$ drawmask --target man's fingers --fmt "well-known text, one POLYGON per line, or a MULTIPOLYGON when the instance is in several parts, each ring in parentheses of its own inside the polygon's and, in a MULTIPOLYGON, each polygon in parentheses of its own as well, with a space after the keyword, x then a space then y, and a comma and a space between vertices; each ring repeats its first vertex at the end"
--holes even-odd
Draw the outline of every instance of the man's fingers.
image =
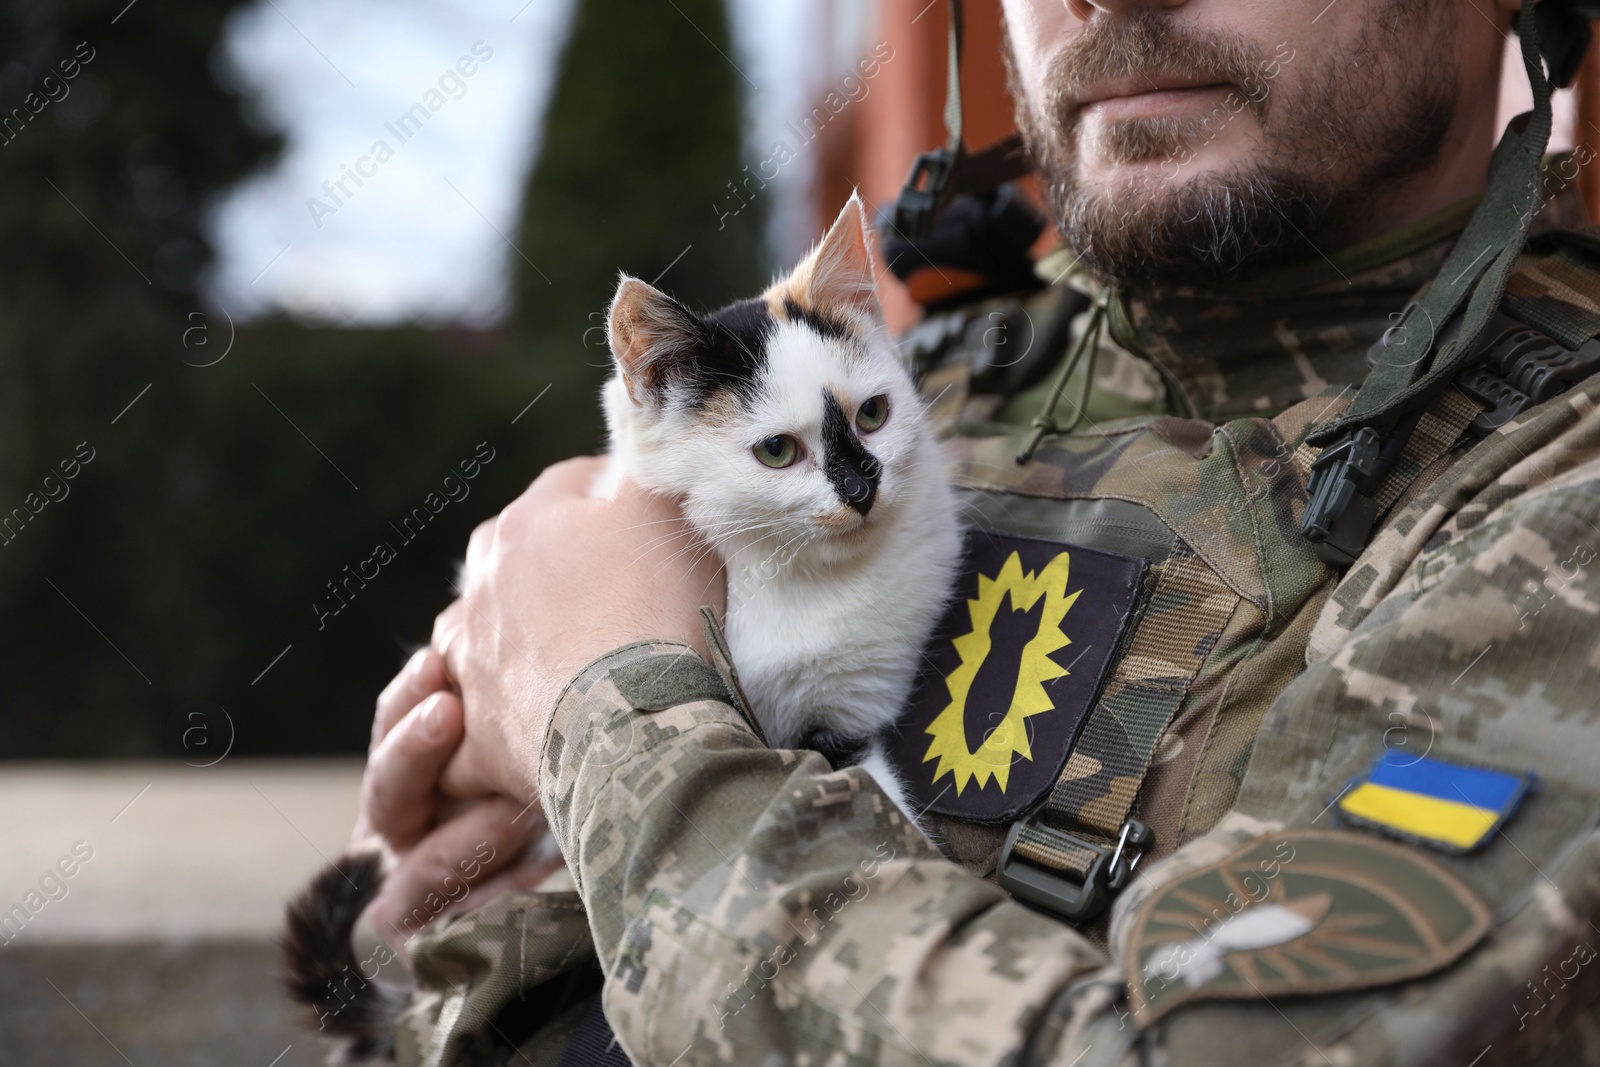
POLYGON ((384 689, 377 700, 369 752, 377 746, 403 716, 430 694, 446 687, 443 660, 437 650, 430 646, 417 651, 384 689))
POLYGON ((485 796, 494 792, 495 767, 484 762, 488 755, 482 750, 482 746, 469 741, 458 747, 440 771, 438 777, 438 788, 446 797, 471 799, 485 796))
POLYGON ((397 948, 452 903, 464 902, 476 887, 519 858, 527 845, 544 825, 532 812, 518 818, 521 809, 508 800, 497 798, 476 805, 434 830, 395 865, 366 915, 377 931, 397 948))
POLYGON ((451 692, 436 692, 417 705, 396 725, 370 755, 363 781, 362 810, 368 827, 396 850, 408 848, 425 834, 434 816, 440 771, 455 752, 463 737, 464 717, 460 699, 451 692))
POLYGON ((453 644, 464 632, 468 607, 463 597, 453 601, 436 617, 431 638, 431 645, 439 655, 441 674, 447 686, 456 687, 457 676, 451 657, 453 644))

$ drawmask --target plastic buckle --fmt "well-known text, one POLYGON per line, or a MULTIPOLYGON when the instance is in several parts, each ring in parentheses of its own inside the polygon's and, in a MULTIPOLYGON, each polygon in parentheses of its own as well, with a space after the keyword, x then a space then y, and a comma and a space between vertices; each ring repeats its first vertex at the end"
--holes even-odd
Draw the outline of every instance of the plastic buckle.
POLYGON ((1013 824, 1000 853, 997 874, 999 885, 1019 899, 1073 922, 1081 922, 1099 914, 1109 906, 1112 896, 1124 886, 1146 851, 1154 842, 1154 834, 1146 824, 1131 818, 1125 821, 1114 846, 1049 826, 1031 816, 1013 824), (1015 854, 1015 846, 1025 825, 1059 839, 1066 845, 1096 852, 1082 883, 1074 882, 1067 873, 1038 866, 1015 854))
POLYGON ((1452 382, 1455 388, 1484 408, 1467 428, 1471 433, 1479 437, 1486 436, 1511 420, 1529 405, 1530 397, 1494 372, 1486 365, 1479 364, 1464 367, 1452 382))
POLYGON ((932 233, 934 221, 956 159, 956 154, 947 147, 941 147, 917 156, 896 201, 893 218, 893 226, 898 235, 907 240, 914 241, 925 239, 932 233))
POLYGON ((1497 313, 1474 360, 1465 365, 1452 384, 1484 407, 1468 429, 1477 436, 1485 436, 1499 429, 1530 406, 1541 404, 1600 371, 1600 342, 1592 339, 1582 342, 1577 349, 1568 349, 1564 344, 1501 313, 1497 313))
POLYGON ((1315 545, 1319 557, 1334 566, 1349 567, 1365 548, 1377 515, 1377 502, 1364 492, 1377 470, 1381 447, 1380 435, 1371 427, 1364 427, 1324 450, 1312 464, 1308 488, 1309 499, 1302 517, 1302 535, 1315 545))

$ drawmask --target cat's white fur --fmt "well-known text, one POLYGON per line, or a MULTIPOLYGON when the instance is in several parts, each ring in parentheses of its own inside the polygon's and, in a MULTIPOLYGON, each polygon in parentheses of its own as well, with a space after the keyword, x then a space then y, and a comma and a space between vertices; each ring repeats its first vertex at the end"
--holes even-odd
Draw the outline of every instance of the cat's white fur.
MULTIPOLYGON (((921 401, 882 320, 860 201, 853 196, 829 232, 801 264, 766 294, 774 309, 790 293, 850 324, 851 340, 828 339, 802 322, 778 322, 768 344, 766 368, 748 412, 729 405, 708 413, 644 396, 636 377, 630 390, 628 356, 618 354, 619 371, 603 388, 612 459, 595 495, 611 495, 621 476, 680 500, 687 520, 719 556, 727 574, 728 599, 725 630, 732 658, 755 713, 773 747, 793 747, 817 728, 848 738, 875 736, 896 717, 908 695, 927 638, 942 612, 962 544, 957 511, 921 401), (876 499, 864 518, 843 502, 821 467, 823 389, 831 389, 852 418, 862 402, 880 393, 889 396, 889 418, 877 430, 857 436, 882 467, 876 499), (751 451, 758 442, 780 432, 799 438, 807 455, 787 469, 767 468, 751 451)), ((643 338, 660 342, 649 319, 660 295, 625 277, 612 306, 612 352, 638 352, 643 338)), ((904 790, 875 741, 861 764, 915 824, 904 790)))

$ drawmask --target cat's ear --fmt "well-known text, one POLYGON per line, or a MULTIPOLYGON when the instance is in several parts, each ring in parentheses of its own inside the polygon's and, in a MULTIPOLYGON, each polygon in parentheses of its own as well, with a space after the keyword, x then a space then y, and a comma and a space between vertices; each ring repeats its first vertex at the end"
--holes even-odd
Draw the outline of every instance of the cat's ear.
POLYGON ((854 192, 821 241, 796 268, 789 278, 790 288, 797 292, 800 303, 820 311, 853 311, 867 315, 881 323, 883 316, 878 297, 865 208, 859 194, 854 192))
POLYGON ((607 332, 610 347, 630 396, 640 406, 651 405, 658 399, 663 388, 678 371, 691 368, 705 329, 699 319, 673 298, 637 278, 623 274, 609 309, 607 332))

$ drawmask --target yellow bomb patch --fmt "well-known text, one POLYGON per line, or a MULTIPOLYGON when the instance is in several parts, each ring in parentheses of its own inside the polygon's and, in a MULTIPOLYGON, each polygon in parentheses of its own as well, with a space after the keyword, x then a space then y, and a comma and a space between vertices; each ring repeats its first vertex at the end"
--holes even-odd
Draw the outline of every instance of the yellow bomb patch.
POLYGON ((924 653, 922 668, 890 744, 890 758, 917 806, 981 823, 1016 819, 1054 784, 1107 674, 1137 607, 1147 561, 1065 543, 971 530, 950 601, 924 653))

